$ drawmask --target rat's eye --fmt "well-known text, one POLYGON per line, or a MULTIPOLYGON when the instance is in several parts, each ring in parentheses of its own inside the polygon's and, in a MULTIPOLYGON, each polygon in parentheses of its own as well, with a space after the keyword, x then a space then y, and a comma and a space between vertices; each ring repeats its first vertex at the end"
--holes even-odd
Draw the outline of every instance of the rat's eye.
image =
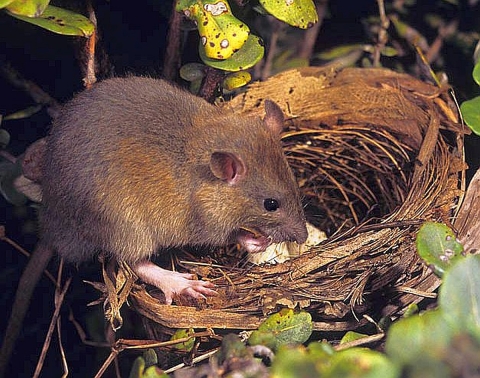
POLYGON ((278 200, 272 198, 268 198, 264 200, 264 207, 267 211, 272 212, 278 210, 278 209, 280 206, 278 200))

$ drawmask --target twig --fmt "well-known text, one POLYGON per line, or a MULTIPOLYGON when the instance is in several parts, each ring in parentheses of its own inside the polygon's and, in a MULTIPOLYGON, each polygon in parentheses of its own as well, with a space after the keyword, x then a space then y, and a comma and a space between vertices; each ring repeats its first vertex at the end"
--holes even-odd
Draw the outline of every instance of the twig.
MULTIPOLYGON (((62 377, 68 376, 69 369, 68 368, 68 364, 65 353, 62 340, 61 329, 61 320, 60 315, 56 320, 56 324, 57 334, 59 346, 62 365, 64 369, 64 373, 62 377)), ((61 278, 63 274, 63 266, 64 260, 63 262, 63 258, 60 262, 60 264, 57 276, 57 288, 55 292, 55 304, 56 308, 61 306, 63 302, 63 299, 60 301, 59 290, 61 283, 61 278)))
MULTIPOLYGON (((212 350, 201 355, 192 359, 192 364, 198 363, 209 358, 218 352, 219 348, 215 348, 217 349, 212 350)), ((165 374, 169 374, 173 372, 186 366, 185 362, 180 364, 175 366, 164 371, 165 374)))
POLYGON ((110 354, 104 363, 95 376, 95 378, 99 378, 102 377, 102 376, 106 370, 110 365, 112 362, 118 355, 122 350, 120 349, 112 349, 110 354))
POLYGON ((94 9, 90 0, 88 0, 86 5, 89 16, 90 21, 94 24, 95 28, 94 32, 88 39, 85 45, 86 57, 85 72, 85 76, 83 79, 85 87, 89 89, 97 80, 95 72, 95 64, 96 60, 95 55, 96 45, 98 33, 97 26, 97 21, 94 9))
POLYGON ((43 346, 42 351, 33 376, 35 378, 39 377, 47 352, 49 348, 53 332, 59 318, 60 310, 66 293, 70 285, 72 278, 70 277, 66 282, 60 293, 57 292, 55 296, 56 300, 55 299, 56 305, 55 310, 51 320, 45 341, 43 346))
POLYGON ((115 344, 114 348, 122 351, 127 349, 129 350, 144 349, 164 347, 168 347, 179 344, 187 342, 194 338, 207 337, 211 337, 216 336, 212 330, 207 330, 200 332, 196 332, 188 336, 181 338, 167 341, 145 340, 119 339, 115 344))
POLYGON ((300 58, 306 59, 310 60, 313 53, 316 41, 327 10, 328 0, 320 0, 315 2, 316 4, 316 10, 318 17, 318 22, 306 31, 305 32, 303 40, 299 47, 298 56, 300 58))
POLYGON ((183 343, 189 341, 193 338, 205 337, 209 337, 214 336, 213 330, 207 330, 202 332, 197 332, 187 337, 177 339, 163 342, 159 342, 154 340, 139 340, 119 339, 112 347, 110 354, 101 367, 95 376, 95 378, 100 378, 104 373, 110 365, 123 350, 147 349, 151 348, 166 347, 183 343))
POLYGON ((388 40, 388 36, 387 32, 390 22, 385 12, 385 5, 383 0, 377 0, 379 10, 380 18, 380 25, 377 44, 375 46, 373 56, 373 67, 380 67, 380 59, 381 53, 385 47, 388 40))
POLYGON ((284 23, 271 16, 266 16, 272 28, 272 32, 270 38, 269 44, 268 51, 262 71, 261 76, 261 80, 265 80, 271 75, 273 63, 273 60, 277 51, 277 44, 280 31, 285 27, 284 23))
POLYGON ((54 117, 58 111, 60 106, 58 102, 36 84, 31 81, 26 79, 15 69, 7 62, 0 57, 0 75, 15 87, 24 91, 38 104, 44 105, 49 115, 54 117))
POLYGON ((416 183, 426 168, 434 152, 437 142, 440 130, 440 121, 433 109, 428 109, 428 114, 430 118, 428 127, 423 141, 418 153, 416 160, 416 165, 411 179, 412 183, 416 183))
MULTIPOLYGON (((0 226, 0 240, 1 240, 9 244, 21 253, 28 258, 30 258, 31 254, 14 241, 7 237, 5 233, 5 228, 2 224, 2 226, 0 226)), ((54 284, 56 284, 56 280, 53 276, 49 271, 45 270, 44 273, 54 284)))
POLYGON ((7 151, 5 150, 0 150, 0 156, 12 163, 15 163, 17 160, 18 159, 7 151))
POLYGON ((97 347, 103 347, 107 348, 110 347, 110 344, 106 343, 91 341, 87 339, 86 333, 83 329, 81 325, 77 322, 74 316, 72 309, 70 307, 68 319, 74 326, 81 341, 86 345, 97 347))
POLYGON ((64 370, 64 375, 63 373, 62 378, 68 376, 69 371, 68 366, 68 361, 67 363, 65 352, 62 341, 61 326, 60 316, 57 320, 57 324, 56 324, 58 340, 59 344, 60 352, 61 359, 64 370))
POLYGON ((426 50, 425 57, 427 62, 431 63, 438 58, 440 51, 443 46, 443 43, 445 39, 457 32, 459 23, 457 19, 455 19, 446 25, 442 25, 439 29, 439 33, 434 41, 430 46, 427 52, 426 50))
POLYGON ((427 292, 413 288, 405 286, 398 286, 394 289, 399 292, 400 292, 413 294, 421 297, 434 299, 438 297, 437 293, 433 292, 427 292))
POLYGON ((167 36, 167 45, 165 53, 165 57, 163 65, 163 75, 165 79, 172 81, 176 78, 180 64, 180 49, 181 51, 180 34, 181 32, 180 27, 182 16, 180 13, 175 10, 176 0, 173 0, 172 12, 170 16, 169 24, 169 28, 167 36))
POLYGON ((211 67, 207 67, 205 71, 205 76, 203 80, 201 88, 199 92, 199 96, 205 99, 209 102, 213 102, 215 99, 215 95, 220 83, 224 76, 224 73, 217 69, 211 67))
POLYGON ((379 333, 374 335, 363 337, 359 339, 348 342, 343 343, 336 346, 333 348, 337 351, 348 349, 354 347, 360 346, 368 344, 382 340, 385 336, 385 334, 383 333, 379 333))

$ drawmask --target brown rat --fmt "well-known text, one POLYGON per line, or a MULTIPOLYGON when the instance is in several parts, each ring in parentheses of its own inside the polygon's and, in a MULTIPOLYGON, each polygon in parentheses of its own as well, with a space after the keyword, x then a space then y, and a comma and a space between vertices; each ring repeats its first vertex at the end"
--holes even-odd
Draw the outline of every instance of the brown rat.
POLYGON ((142 77, 126 77, 106 80, 79 94, 66 104, 54 120, 44 157, 42 182, 43 202, 40 218, 42 243, 68 261, 78 263, 92 258, 101 251, 118 260, 130 263, 141 279, 160 288, 169 304, 176 295, 185 294, 196 298, 216 294, 211 283, 192 279, 192 275, 165 270, 148 261, 151 256, 165 248, 190 245, 215 246, 238 242, 251 252, 263 251, 271 242, 292 241, 302 243, 308 238, 298 187, 281 148, 280 133, 283 127, 283 114, 276 104, 265 101, 265 119, 243 116, 210 104, 162 80, 142 77))
POLYGON ((190 276, 161 270, 148 261, 149 257, 163 248, 190 245, 223 245, 238 242, 251 252, 264 250, 271 242, 290 241, 305 242, 307 234, 298 188, 281 148, 280 133, 283 127, 283 113, 273 102, 267 102, 265 121, 252 117, 243 117, 211 105, 192 95, 161 80, 142 77, 113 78, 97 84, 91 90, 82 92, 66 105, 54 121, 44 162, 42 228, 44 242, 54 247, 67 261, 80 262, 93 257, 100 250, 118 259, 130 263, 144 281, 159 287, 165 294, 168 303, 182 291, 194 297, 212 293, 209 283, 189 280, 190 276))

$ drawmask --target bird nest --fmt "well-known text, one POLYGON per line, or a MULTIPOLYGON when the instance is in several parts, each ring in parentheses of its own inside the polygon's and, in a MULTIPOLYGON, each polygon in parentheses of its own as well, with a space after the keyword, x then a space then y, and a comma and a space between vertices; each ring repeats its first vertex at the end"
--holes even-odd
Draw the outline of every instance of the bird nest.
POLYGON ((440 281, 417 256, 415 242, 416 231, 424 221, 431 220, 451 224, 464 189, 463 128, 449 91, 408 76, 383 69, 342 69, 310 67, 281 73, 266 81, 253 84, 246 91, 227 103, 235 112, 262 114, 264 99, 275 100, 286 114, 288 130, 282 135, 286 153, 300 185, 309 222, 327 233, 328 239, 283 263, 256 265, 245 262, 235 247, 218 249, 190 259, 190 263, 177 261, 181 267, 215 283, 220 294, 194 307, 188 304, 171 306, 163 305, 145 286, 135 285, 131 288, 129 303, 141 314, 164 327, 181 328, 255 329, 268 314, 285 306, 304 309, 312 315, 315 330, 330 331, 356 330, 365 325, 368 318, 398 317, 409 305, 433 296, 440 281))

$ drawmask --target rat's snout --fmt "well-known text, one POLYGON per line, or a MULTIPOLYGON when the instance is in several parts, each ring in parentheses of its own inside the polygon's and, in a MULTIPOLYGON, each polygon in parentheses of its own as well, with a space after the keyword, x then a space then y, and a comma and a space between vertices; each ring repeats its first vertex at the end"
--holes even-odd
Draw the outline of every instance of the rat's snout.
POLYGON ((293 233, 293 241, 297 242, 297 244, 301 244, 305 243, 308 237, 308 233, 306 225, 305 221, 296 226, 293 233))
POLYGON ((291 224, 287 226, 283 227, 281 234, 275 235, 278 237, 274 237, 274 243, 285 242, 295 242, 298 244, 304 244, 308 237, 308 233, 306 223, 306 221, 302 221, 297 224, 291 224))

